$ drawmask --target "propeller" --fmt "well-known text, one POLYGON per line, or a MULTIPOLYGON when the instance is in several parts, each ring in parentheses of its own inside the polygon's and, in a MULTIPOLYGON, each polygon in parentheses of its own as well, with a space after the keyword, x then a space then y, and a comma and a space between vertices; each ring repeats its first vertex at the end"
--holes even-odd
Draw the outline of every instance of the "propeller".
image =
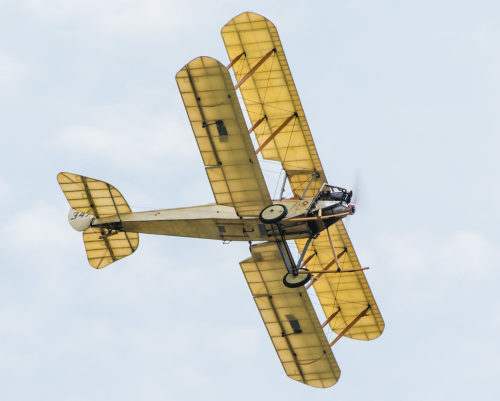
POLYGON ((351 203, 355 205, 359 205, 360 193, 361 182, 359 170, 356 169, 355 173, 353 189, 353 197, 351 201, 351 203))
MULTIPOLYGON (((353 185, 351 202, 350 203, 356 211, 357 213, 360 202, 359 204, 360 197, 360 191, 361 183, 360 174, 358 169, 356 169, 354 179, 354 183, 353 185)), ((345 223, 349 226, 350 224, 350 220, 347 215, 345 221, 345 223)))

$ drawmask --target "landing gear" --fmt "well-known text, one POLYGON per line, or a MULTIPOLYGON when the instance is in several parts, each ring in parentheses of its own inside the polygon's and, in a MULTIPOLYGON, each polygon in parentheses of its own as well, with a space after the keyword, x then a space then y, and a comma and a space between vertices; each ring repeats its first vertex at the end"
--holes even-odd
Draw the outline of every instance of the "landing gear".
POLYGON ((311 279, 312 275, 311 273, 294 275, 291 273, 287 273, 283 278, 283 284, 287 287, 292 288, 296 288, 300 287, 304 285, 311 279))
POLYGON ((288 247, 284 229, 281 224, 276 224, 280 221, 287 215, 288 211, 285 205, 281 204, 274 204, 265 208, 260 212, 259 219, 262 223, 273 225, 273 231, 278 249, 282 257, 288 271, 283 278, 283 284, 289 288, 298 288, 310 281, 312 274, 305 269, 300 268, 303 258, 312 239, 313 238, 308 239, 297 264, 294 259, 288 247), (276 228, 278 233, 274 232, 276 228))
POLYGON ((273 224, 278 222, 286 216, 288 211, 285 205, 279 204, 274 204, 267 207, 262 210, 259 216, 259 220, 263 223, 268 224, 273 224))

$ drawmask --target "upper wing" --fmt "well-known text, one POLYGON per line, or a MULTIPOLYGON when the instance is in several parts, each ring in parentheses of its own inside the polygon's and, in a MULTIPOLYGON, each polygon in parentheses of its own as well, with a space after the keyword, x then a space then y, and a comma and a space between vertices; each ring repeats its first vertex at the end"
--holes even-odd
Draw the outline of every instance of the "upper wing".
POLYGON ((239 216, 258 216, 262 209, 271 204, 270 196, 246 126, 230 75, 226 68, 215 59, 206 57, 199 57, 189 63, 177 73, 176 79, 206 170, 217 203, 234 207, 239 216))
POLYGON ((252 124, 259 126, 254 130, 264 158, 281 162, 288 176, 292 190, 296 196, 314 196, 326 180, 288 65, 276 28, 270 21, 260 15, 248 12, 237 16, 222 28, 222 35, 230 60, 234 60, 243 53, 233 67, 238 82, 249 76, 239 87, 252 124), (307 188, 312 179, 312 184, 307 188))
POLYGON ((252 257, 240 262, 242 269, 262 318, 287 375, 293 379, 315 387, 329 387, 336 383, 340 375, 340 371, 314 310, 306 290, 302 288, 288 288, 283 285, 282 279, 287 270, 282 257, 275 242, 266 242, 250 246, 252 257))
MULTIPOLYGON (((247 12, 237 16, 222 28, 222 35, 249 116, 255 129, 256 137, 264 158, 280 161, 288 176, 293 193, 297 196, 314 196, 326 180, 278 35, 275 26, 263 16, 247 12)), ((354 338, 363 339, 371 339, 379 336, 385 326, 372 295, 363 271, 349 273, 325 274, 314 286, 327 317, 331 316, 339 307, 340 310, 330 324, 334 332, 341 333, 370 305, 369 311, 344 335, 354 338)), ((340 251, 347 248, 340 261, 344 270, 359 269, 359 263, 342 221, 340 221, 330 228, 335 246, 340 251)), ((316 255, 312 263, 316 263, 315 271, 328 266, 333 257, 326 231, 311 243, 306 259, 315 251, 316 255)), ((302 250, 306 240, 297 240, 297 246, 302 250)))
MULTIPOLYGON (((327 319, 334 316, 330 322, 331 329, 338 334, 342 333, 358 316, 362 316, 362 312, 369 307, 367 313, 342 335, 359 340, 371 340, 378 337, 384 329, 384 322, 373 296, 363 271, 359 271, 360 265, 348 235, 341 220, 329 228, 341 270, 339 273, 321 274, 314 282, 314 288, 327 319), (354 272, 342 272, 342 271, 359 270, 354 272)), ((304 259, 314 255, 307 265, 307 269, 315 271, 322 270, 336 271, 337 267, 327 234, 325 229, 310 245, 304 259)), ((296 240, 299 250, 303 249, 306 240, 296 240)))

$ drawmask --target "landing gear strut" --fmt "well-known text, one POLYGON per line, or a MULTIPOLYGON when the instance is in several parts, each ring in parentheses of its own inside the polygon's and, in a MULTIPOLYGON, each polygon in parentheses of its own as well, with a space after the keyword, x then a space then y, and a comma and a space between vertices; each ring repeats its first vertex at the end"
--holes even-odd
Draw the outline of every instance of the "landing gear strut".
POLYGON ((311 279, 312 274, 307 272, 307 269, 302 269, 300 268, 303 258, 312 239, 311 237, 307 242, 297 264, 296 264, 287 244, 285 235, 279 222, 287 215, 288 211, 285 205, 281 204, 274 204, 265 208, 260 212, 259 219, 262 223, 275 225, 279 234, 279 238, 275 235, 277 241, 277 245, 288 271, 283 278, 283 283, 286 287, 293 288, 297 288, 306 284, 311 279))

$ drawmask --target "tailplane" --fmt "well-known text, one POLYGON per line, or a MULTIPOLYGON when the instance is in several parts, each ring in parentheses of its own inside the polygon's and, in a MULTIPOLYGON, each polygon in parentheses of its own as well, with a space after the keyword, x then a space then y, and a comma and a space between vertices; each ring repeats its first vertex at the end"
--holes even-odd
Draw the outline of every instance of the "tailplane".
POLYGON ((89 263, 93 267, 99 269, 133 253, 138 248, 139 238, 137 233, 121 231, 119 224, 111 229, 106 227, 98 226, 93 226, 96 220, 101 218, 120 215, 132 212, 126 201, 119 191, 108 183, 72 173, 63 172, 58 174, 57 179, 71 207, 68 219, 71 226, 78 231, 83 231, 83 238, 89 263))

